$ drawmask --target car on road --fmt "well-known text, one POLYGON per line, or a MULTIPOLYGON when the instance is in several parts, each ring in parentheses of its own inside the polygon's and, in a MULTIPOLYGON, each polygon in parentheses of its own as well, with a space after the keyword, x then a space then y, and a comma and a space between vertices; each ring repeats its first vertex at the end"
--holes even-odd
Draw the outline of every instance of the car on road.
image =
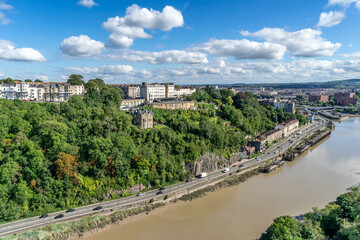
POLYGON ((274 154, 277 154, 278 152, 279 151, 274 151, 274 154))
POLYGON ((243 167, 244 165, 245 164, 241 164, 240 166, 239 164, 239 168, 243 167))
POLYGON ((229 172, 229 168, 227 168, 222 171, 224 173, 229 172))
POLYGON ((39 217, 40 218, 45 218, 49 216, 48 214, 44 214, 39 217))
POLYGON ((141 193, 137 194, 138 197, 143 196, 146 194, 144 193, 141 193))
POLYGON ((163 194, 163 192, 161 191, 159 191, 155 194, 158 195, 163 194))
POLYGON ((159 190, 165 190, 165 187, 160 187, 159 190))
POLYGON ((268 154, 272 153, 270 152, 266 153, 268 154))
POLYGON ((102 206, 98 206, 94 208, 93 211, 97 211, 102 209, 102 206))
POLYGON ((239 165, 235 164, 234 163, 233 167, 237 167, 239 165))
POLYGON ((55 215, 55 219, 59 219, 64 217, 64 214, 60 214, 56 216, 55 215))
POLYGON ((192 179, 187 179, 186 182, 192 182, 192 179))
POLYGON ((75 209, 69 209, 65 212, 68 213, 70 213, 75 211, 75 209))

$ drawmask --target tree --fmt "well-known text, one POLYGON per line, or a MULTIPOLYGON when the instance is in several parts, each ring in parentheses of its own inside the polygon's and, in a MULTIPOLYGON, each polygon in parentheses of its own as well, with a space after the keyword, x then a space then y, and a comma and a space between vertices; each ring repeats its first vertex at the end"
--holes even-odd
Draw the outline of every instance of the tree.
POLYGON ((24 83, 25 82, 34 82, 30 79, 25 79, 24 83))
POLYGON ((76 178, 78 173, 77 172, 78 167, 79 165, 78 161, 78 157, 62 152, 60 152, 57 156, 57 160, 54 162, 56 175, 59 180, 62 179, 65 175, 71 178, 76 178))
POLYGON ((12 83, 16 83, 15 82, 12 78, 7 78, 2 82, 10 84, 12 83))
POLYGON ((70 75, 67 81, 67 83, 70 83, 72 85, 84 85, 85 83, 83 79, 84 79, 82 75, 77 74, 74 74, 70 75))
POLYGON ((41 83, 44 81, 37 79, 33 82, 41 83))

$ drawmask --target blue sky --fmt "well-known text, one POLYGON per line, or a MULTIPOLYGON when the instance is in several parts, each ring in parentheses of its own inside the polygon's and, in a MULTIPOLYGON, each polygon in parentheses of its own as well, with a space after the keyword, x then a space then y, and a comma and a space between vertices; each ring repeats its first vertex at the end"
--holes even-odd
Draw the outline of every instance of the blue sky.
POLYGON ((157 1, 67 0, 34 0, 30 1, 0 0, 0 78, 10 77, 18 79, 42 79, 46 81, 65 81, 70 74, 75 73, 81 74, 87 79, 99 77, 110 83, 171 82, 182 84, 254 82, 287 82, 324 81, 359 77, 360 69, 360 0, 211 0, 157 1))

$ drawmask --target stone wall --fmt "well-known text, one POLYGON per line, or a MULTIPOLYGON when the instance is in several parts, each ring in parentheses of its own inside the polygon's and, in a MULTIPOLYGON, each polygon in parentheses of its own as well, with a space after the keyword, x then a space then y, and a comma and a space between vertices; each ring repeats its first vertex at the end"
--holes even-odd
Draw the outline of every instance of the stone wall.
POLYGON ((189 164, 188 168, 192 173, 195 176, 199 175, 202 172, 212 172, 222 168, 228 167, 239 160, 240 160, 240 156, 239 153, 234 153, 236 154, 231 155, 230 159, 227 159, 223 156, 216 155, 215 153, 205 153, 204 155, 199 157, 197 162, 189 164))

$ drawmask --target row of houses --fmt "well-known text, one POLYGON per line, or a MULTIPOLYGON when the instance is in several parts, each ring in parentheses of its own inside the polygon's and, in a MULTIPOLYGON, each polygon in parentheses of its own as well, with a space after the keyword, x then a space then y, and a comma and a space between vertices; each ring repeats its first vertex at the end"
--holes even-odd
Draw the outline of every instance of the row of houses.
POLYGON ((279 139, 282 137, 287 137, 297 131, 299 127, 299 121, 297 120, 289 120, 279 125, 278 125, 273 129, 267 131, 248 143, 249 144, 245 146, 240 149, 240 155, 242 158, 246 158, 250 156, 252 154, 256 152, 261 152, 265 150, 268 142, 270 144, 279 139))
POLYGON ((68 83, 60 82, 62 83, 52 82, 42 83, 22 82, 18 81, 13 83, 0 83, 0 99, 7 99, 12 100, 19 99, 25 101, 44 101, 61 102, 66 101, 73 95, 84 95, 85 91, 84 85, 72 85, 68 83))
POLYGON ((173 98, 180 97, 184 95, 189 95, 193 94, 196 90, 195 88, 185 87, 177 87, 172 83, 153 83, 151 84, 143 82, 141 85, 135 84, 107 84, 114 87, 118 87, 122 89, 124 93, 124 99, 143 99, 148 102, 151 102, 158 99, 169 98, 173 98))

